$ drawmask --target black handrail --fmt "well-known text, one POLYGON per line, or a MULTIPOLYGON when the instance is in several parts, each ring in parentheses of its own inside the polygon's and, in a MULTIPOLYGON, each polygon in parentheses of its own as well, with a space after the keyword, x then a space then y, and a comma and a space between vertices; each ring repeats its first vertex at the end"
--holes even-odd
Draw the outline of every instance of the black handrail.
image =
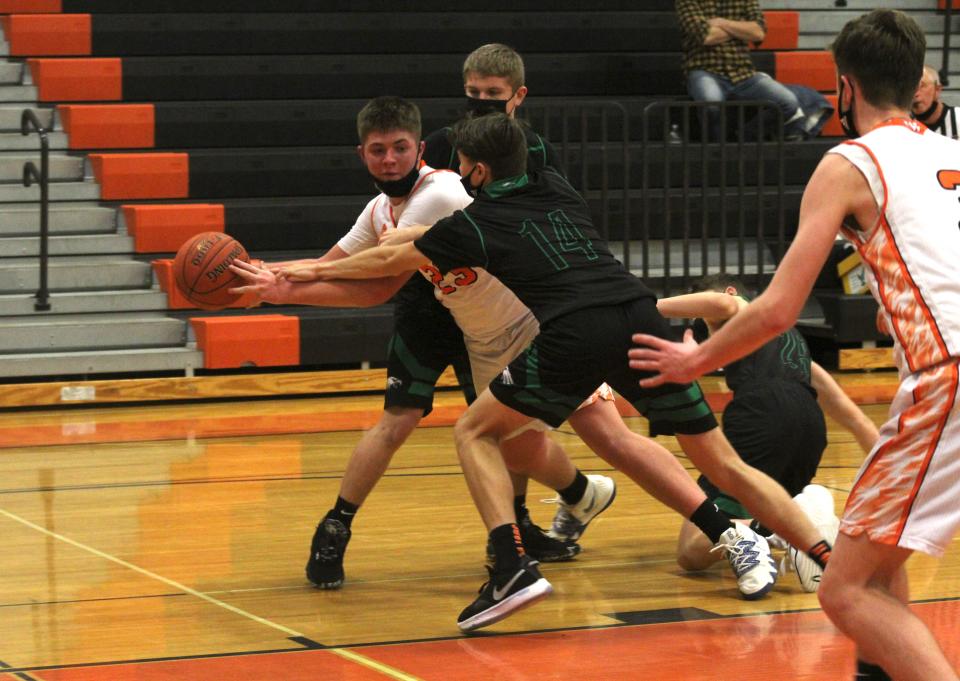
POLYGON ((25 136, 29 135, 32 129, 39 134, 41 145, 41 164, 39 172, 34 162, 29 161, 24 164, 23 173, 23 185, 30 188, 32 181, 36 181, 40 187, 40 263, 39 282, 34 309, 38 311, 46 311, 50 310, 48 279, 48 263, 49 255, 48 251, 49 229, 48 217, 49 209, 49 145, 47 133, 33 109, 24 109, 21 118, 21 133, 25 136))
POLYGON ((943 48, 942 65, 939 74, 941 85, 945 86, 949 85, 949 59, 950 41, 952 33, 952 8, 953 0, 946 0, 945 5, 945 20, 943 38, 943 48))

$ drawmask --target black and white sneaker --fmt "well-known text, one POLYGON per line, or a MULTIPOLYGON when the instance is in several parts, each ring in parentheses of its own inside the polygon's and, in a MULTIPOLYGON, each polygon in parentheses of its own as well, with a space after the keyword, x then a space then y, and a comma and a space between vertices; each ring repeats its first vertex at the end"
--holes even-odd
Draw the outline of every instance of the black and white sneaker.
POLYGON ((461 631, 468 632, 496 623, 517 611, 533 604, 551 594, 553 590, 552 585, 539 573, 538 562, 525 555, 516 569, 505 571, 498 571, 488 566, 489 580, 480 588, 478 596, 474 602, 461 612, 458 618, 458 626, 461 631))
POLYGON ((319 589, 338 589, 343 585, 344 579, 343 561, 346 548, 351 536, 351 531, 340 521, 327 516, 317 527, 312 539, 310 556, 306 565, 306 577, 319 589))
MULTIPOLYGON (((572 561, 582 550, 578 543, 553 538, 545 531, 533 522, 528 512, 517 517, 517 523, 525 550, 528 556, 542 563, 572 561)), ((488 540, 486 549, 487 561, 492 565, 496 561, 492 543, 488 540)))

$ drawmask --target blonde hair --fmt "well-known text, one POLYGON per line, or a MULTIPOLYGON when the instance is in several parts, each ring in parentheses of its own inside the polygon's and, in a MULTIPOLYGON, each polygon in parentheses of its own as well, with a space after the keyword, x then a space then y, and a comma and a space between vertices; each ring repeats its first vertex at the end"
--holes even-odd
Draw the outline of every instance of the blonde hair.
POLYGON ((475 74, 481 77, 503 77, 515 91, 524 85, 525 79, 525 72, 522 58, 516 51, 508 46, 497 43, 490 43, 476 49, 468 55, 463 64, 463 77, 465 82, 470 74, 475 74))

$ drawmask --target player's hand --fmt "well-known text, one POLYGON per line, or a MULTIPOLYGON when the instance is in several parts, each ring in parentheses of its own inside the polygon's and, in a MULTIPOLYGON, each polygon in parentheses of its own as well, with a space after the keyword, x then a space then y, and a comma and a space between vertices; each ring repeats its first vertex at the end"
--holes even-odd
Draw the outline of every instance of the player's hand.
POLYGON ((245 282, 244 286, 235 287, 228 290, 232 294, 244 294, 251 293, 255 295, 259 302, 283 303, 283 295, 284 283, 275 273, 247 262, 236 260, 230 265, 230 270, 245 282))
POLYGON ((633 334, 632 341, 639 346, 628 351, 629 366, 633 369, 655 373, 654 375, 639 381, 640 387, 651 388, 667 383, 689 383, 700 375, 688 368, 694 365, 692 361, 697 352, 699 345, 694 339, 692 329, 687 329, 682 342, 675 342, 662 338, 645 334, 633 334))
POLYGON ((408 230, 400 229, 392 229, 382 233, 379 238, 379 246, 386 246, 399 245, 413 239, 414 237, 408 230))

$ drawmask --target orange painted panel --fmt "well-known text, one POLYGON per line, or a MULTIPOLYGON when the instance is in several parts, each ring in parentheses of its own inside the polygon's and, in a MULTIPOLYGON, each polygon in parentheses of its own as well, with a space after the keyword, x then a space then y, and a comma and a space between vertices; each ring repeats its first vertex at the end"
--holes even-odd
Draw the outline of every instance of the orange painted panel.
POLYGON ((844 135, 842 127, 840 124, 838 113, 837 98, 837 94, 827 94, 826 98, 834 108, 834 113, 823 128, 821 132, 821 137, 829 137, 833 136, 840 137, 844 135))
POLYGON ((134 237, 135 253, 154 253, 175 252, 187 240, 194 235, 208 231, 224 232, 225 210, 223 204, 164 204, 160 205, 125 205, 121 207, 128 233, 134 237))
POLYGON ((58 105, 58 111, 65 131, 69 139, 69 149, 120 149, 151 148, 155 146, 155 112, 153 104, 105 104, 81 105, 58 105))
POLYGON ((299 317, 284 315, 251 315, 224 317, 196 317, 189 319, 196 335, 198 348, 204 352, 204 366, 209 369, 232 368, 247 366, 285 366, 298 365, 300 361, 299 317))
POLYGON ((27 13, 58 13, 62 11, 62 4, 61 0, 0 0, 0 14, 27 13))
MULTIPOLYGON (((173 270, 173 259, 156 259, 151 262, 153 270, 162 291, 167 292, 168 302, 168 309, 197 309, 193 303, 186 299, 176 286, 173 270)), ((257 301, 255 295, 251 293, 243 296, 233 303, 227 306, 228 308, 241 309, 254 305, 257 301)))
MULTIPOLYGON (((946 8, 946 4, 945 0, 938 0, 937 8, 942 10, 946 8)), ((960 0, 953 0, 952 9, 960 9, 960 0)))
POLYGON ((137 153, 132 154, 93 154, 89 155, 96 179, 101 186, 102 198, 106 200, 176 198, 186 198, 189 193, 189 156, 185 153, 137 153))
POLYGON ((794 50, 798 48, 799 26, 799 14, 794 11, 769 11, 764 13, 767 29, 765 38, 758 48, 766 50, 794 50))
POLYGON ((40 58, 27 59, 33 80, 37 87, 39 101, 117 101, 122 99, 122 61, 118 58, 66 58, 62 59, 40 58))
POLYGON ((775 78, 783 84, 801 84, 820 91, 827 92, 836 90, 836 74, 835 65, 832 54, 828 51, 816 51, 775 52, 775 78))
POLYGON ((78 55, 90 55, 92 50, 91 27, 91 16, 87 14, 20 14, 4 17, 3 25, 11 56, 78 55))

